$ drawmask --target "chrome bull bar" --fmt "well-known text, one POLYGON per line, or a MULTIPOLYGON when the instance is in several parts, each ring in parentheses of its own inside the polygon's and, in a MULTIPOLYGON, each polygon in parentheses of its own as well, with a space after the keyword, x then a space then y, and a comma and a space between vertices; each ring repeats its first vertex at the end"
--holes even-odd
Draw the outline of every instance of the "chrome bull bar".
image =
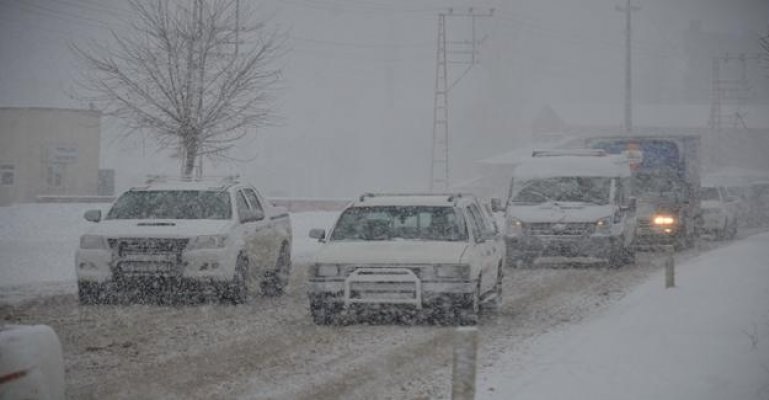
POLYGON ((344 283, 344 304, 346 308, 353 304, 414 304, 418 310, 422 308, 422 285, 420 280, 414 272, 406 268, 359 268, 352 272, 346 279, 344 283))

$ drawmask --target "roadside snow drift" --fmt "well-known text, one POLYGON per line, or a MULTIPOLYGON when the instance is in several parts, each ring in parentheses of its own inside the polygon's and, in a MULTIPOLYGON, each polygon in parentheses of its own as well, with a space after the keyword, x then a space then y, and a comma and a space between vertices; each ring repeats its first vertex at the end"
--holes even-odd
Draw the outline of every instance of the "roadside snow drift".
POLYGON ((696 257, 676 266, 676 288, 665 290, 663 270, 601 316, 565 330, 547 334, 536 340, 528 350, 504 355, 498 364, 479 373, 478 399, 698 399, 769 399, 769 260, 769 234, 763 233, 696 257))

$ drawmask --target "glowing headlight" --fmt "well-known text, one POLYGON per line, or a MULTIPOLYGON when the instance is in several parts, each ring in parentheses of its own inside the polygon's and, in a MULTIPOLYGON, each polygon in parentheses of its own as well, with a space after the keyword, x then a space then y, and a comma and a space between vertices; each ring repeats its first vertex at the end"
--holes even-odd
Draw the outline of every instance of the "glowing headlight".
POLYGON ((227 235, 202 235, 196 237, 191 240, 187 248, 190 250, 201 249, 209 249, 222 248, 226 246, 227 235))
POLYGON ((610 230, 612 225, 612 217, 607 216, 598 220, 596 223, 596 231, 599 232, 606 232, 610 230))
POLYGON ((465 264, 449 264, 445 265, 441 264, 434 266, 435 273, 438 278, 447 279, 465 280, 469 280, 470 272, 470 266, 465 264))
POLYGON ((676 221, 674 217, 665 215, 659 215, 655 217, 653 221, 655 225, 671 225, 676 223, 676 221))
POLYGON ((86 234, 81 236, 80 241, 80 249, 108 249, 108 246, 104 237, 97 235, 90 235, 86 234))
POLYGON ((315 276, 324 277, 334 277, 340 275, 340 269, 338 265, 330 264, 316 264, 312 267, 315 276))

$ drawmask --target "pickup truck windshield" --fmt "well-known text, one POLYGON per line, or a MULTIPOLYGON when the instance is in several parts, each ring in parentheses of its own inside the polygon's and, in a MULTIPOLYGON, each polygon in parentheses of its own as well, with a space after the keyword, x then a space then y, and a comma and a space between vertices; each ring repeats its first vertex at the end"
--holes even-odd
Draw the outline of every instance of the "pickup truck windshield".
POLYGON ((329 240, 336 241, 372 241, 402 239, 411 240, 442 241, 465 241, 469 239, 462 216, 457 213, 453 207, 440 207, 418 206, 413 207, 378 206, 374 207, 356 207, 347 209, 341 216, 329 240))
POLYGON ((538 204, 548 202, 581 202, 605 205, 609 203, 610 198, 611 178, 605 177, 553 177, 555 178, 540 179, 523 182, 521 188, 513 194, 512 202, 517 203, 527 203, 538 204))
POLYGON ((223 220, 231 218, 231 208, 230 197, 227 192, 215 191, 187 191, 175 190, 159 191, 130 191, 123 194, 115 203, 105 219, 204 219, 223 220))

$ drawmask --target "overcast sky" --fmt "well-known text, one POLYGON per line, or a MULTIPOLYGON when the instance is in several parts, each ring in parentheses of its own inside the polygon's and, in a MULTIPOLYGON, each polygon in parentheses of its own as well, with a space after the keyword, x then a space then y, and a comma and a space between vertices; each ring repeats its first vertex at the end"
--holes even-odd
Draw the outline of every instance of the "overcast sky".
MULTIPOLYGON (((470 161, 511 149, 519 139, 527 137, 532 115, 545 104, 621 103, 623 98, 624 18, 611 0, 542 0, 453 2, 432 0, 277 0, 262 2, 262 12, 273 16, 269 22, 289 30, 291 34, 279 111, 283 118, 281 126, 263 129, 235 155, 251 162, 217 165, 218 169, 251 176, 271 193, 308 196, 349 196, 369 190, 425 190, 429 177, 437 24, 437 13, 452 6, 456 10, 496 8, 493 18, 478 19, 478 37, 487 37, 480 52, 480 60, 450 92, 451 181, 471 178, 470 161)), ((111 28, 120 31, 131 18, 125 2, 88 0, 0 0, 0 106, 88 107, 70 98, 76 66, 67 45, 105 38, 111 28)), ((682 34, 692 20, 702 20, 704 29, 754 37, 769 30, 769 0, 649 0, 635 2, 642 7, 633 17, 635 76, 661 76, 668 91, 686 64, 682 54, 682 34)), ((178 172, 176 165, 153 151, 150 137, 119 140, 114 125, 106 121, 102 166, 117 169, 119 183, 147 173, 178 172), (143 167, 130 169, 128 163, 138 158, 143 167)), ((448 26, 449 38, 465 39, 469 33, 467 19, 451 18, 448 26)), ((639 97, 656 98, 652 88, 636 88, 639 97)), ((450 75, 457 79, 462 67, 456 66, 450 75)))

